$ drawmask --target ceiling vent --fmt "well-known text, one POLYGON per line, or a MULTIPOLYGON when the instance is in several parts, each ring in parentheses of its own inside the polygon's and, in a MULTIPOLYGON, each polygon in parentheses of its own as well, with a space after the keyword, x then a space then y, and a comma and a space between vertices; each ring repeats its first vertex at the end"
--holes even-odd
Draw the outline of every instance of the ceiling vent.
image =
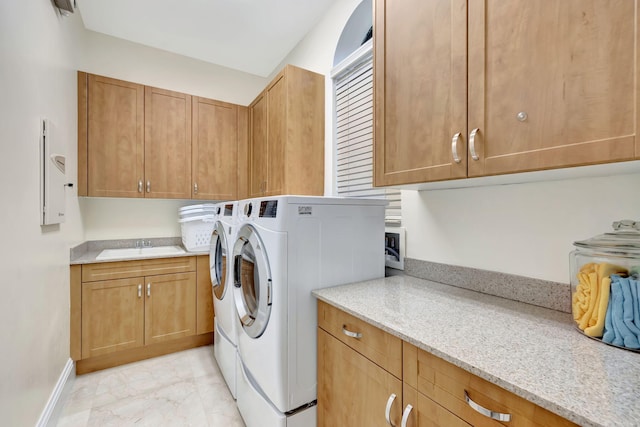
POLYGON ((62 15, 67 16, 71 13, 74 13, 75 1, 76 0, 54 0, 54 4, 59 10, 62 15))

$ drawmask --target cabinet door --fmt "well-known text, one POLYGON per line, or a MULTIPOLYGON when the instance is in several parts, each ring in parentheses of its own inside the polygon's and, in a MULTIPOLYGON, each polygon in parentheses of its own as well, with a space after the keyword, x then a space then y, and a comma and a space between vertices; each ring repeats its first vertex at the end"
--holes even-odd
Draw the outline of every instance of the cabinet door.
POLYGON ((123 81, 88 74, 87 108, 86 115, 87 120, 86 163, 78 161, 87 167, 87 195, 93 197, 144 197, 139 184, 144 178, 144 86, 123 81))
POLYGON ((637 65, 636 38, 637 2, 629 0, 556 0, 541 2, 529 1, 469 0, 469 130, 479 129, 474 146, 477 160, 469 159, 469 176, 490 175, 634 159, 640 153, 636 139, 637 117, 636 95, 637 65))
POLYGON ((268 116, 267 127, 267 134, 268 150, 266 195, 275 195, 284 194, 285 146, 287 139, 287 90, 286 79, 283 73, 281 78, 277 79, 267 90, 268 94, 267 99, 268 104, 267 111, 268 116))
POLYGON ((238 118, 236 105, 194 96, 193 101, 192 184, 192 198, 207 200, 233 200, 237 198, 238 139, 238 118))
POLYGON ((187 199, 191 198, 191 113, 192 103, 190 95, 145 86, 145 197, 158 198, 178 198, 187 199))
POLYGON ((403 419, 406 415, 406 427, 439 427, 443 426, 452 427, 469 427, 470 425, 456 416, 421 393, 418 393, 416 389, 404 384, 403 393, 403 419), (411 408, 407 409, 410 404, 411 408))
POLYGON ((375 0, 374 69, 375 112, 374 147, 374 185, 381 186, 442 180, 466 177, 466 118, 467 82, 466 45, 467 11, 466 0, 401 0, 375 0), (454 159, 454 150, 459 162, 454 159))
POLYGON ((391 394, 397 394, 389 413, 393 425, 400 426, 402 403, 402 385, 401 381, 323 330, 318 328, 318 427, 349 426, 388 426, 385 416, 385 409, 391 394))
POLYGON ((145 277, 145 345, 153 344, 187 336, 194 335, 196 331, 196 273, 179 273, 145 277))
POLYGON ((267 141, 267 97, 266 92, 258 97, 251 106, 250 111, 250 126, 251 128, 249 162, 249 197, 258 197, 264 194, 267 178, 267 166, 268 156, 267 152, 268 148, 267 141))
POLYGON ((144 345, 144 301, 142 294, 143 277, 136 278, 111 280, 82 284, 82 359, 88 358, 144 345))

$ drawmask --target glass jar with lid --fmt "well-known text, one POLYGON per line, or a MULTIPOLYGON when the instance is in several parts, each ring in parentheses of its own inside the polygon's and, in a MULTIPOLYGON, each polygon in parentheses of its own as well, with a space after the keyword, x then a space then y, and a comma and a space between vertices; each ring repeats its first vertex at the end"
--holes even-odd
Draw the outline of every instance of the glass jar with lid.
POLYGON ((613 231, 582 241, 574 242, 575 250, 570 253, 572 304, 572 314, 577 327, 583 334, 611 345, 634 351, 640 351, 640 221, 622 220, 613 223, 613 231))

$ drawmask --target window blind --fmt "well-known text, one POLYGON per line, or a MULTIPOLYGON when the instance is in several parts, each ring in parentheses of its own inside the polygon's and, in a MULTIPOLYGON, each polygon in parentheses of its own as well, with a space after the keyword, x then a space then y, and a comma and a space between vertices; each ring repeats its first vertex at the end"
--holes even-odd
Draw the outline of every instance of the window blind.
POLYGON ((368 49, 354 60, 351 56, 344 61, 351 61, 350 65, 340 64, 341 71, 334 76, 334 81, 336 156, 336 182, 337 194, 341 196, 385 198, 389 201, 386 211, 386 225, 401 225, 401 193, 398 189, 373 188, 373 73, 372 50, 368 49))

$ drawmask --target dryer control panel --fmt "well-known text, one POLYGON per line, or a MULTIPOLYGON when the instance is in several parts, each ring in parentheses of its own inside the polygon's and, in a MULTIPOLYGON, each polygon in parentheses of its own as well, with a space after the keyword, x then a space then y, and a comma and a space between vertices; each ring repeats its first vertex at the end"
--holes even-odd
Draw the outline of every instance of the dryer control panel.
POLYGON ((276 218, 277 214, 277 210, 278 200, 269 200, 267 201, 261 201, 260 206, 259 217, 264 218, 276 218))

